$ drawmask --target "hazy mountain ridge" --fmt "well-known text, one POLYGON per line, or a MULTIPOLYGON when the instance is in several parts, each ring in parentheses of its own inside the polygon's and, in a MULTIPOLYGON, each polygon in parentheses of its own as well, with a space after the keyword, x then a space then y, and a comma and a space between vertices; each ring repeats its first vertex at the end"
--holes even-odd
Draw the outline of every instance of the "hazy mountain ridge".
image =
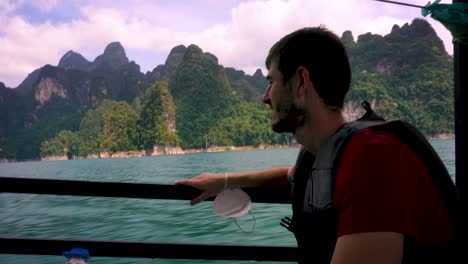
MULTIPOLYGON (((151 72, 142 73, 138 64, 128 59, 122 45, 118 42, 112 42, 105 49, 92 63, 78 53, 69 50, 60 60, 58 66, 46 65, 34 71, 15 89, 9 89, 0 83, 0 157, 27 159, 38 157, 40 144, 44 139, 53 138, 60 130, 78 131, 81 120, 87 111, 99 107, 105 99, 128 102, 137 111, 147 94, 149 86, 159 81, 166 81, 176 108, 176 125, 182 147, 203 147, 207 142, 207 137, 218 138, 217 143, 234 144, 260 143, 275 135, 261 136, 255 126, 265 126, 263 119, 254 125, 255 116, 250 116, 247 123, 242 121, 241 115, 256 113, 264 115, 262 106, 255 106, 259 101, 267 83, 260 69, 251 76, 242 71, 220 65, 216 56, 203 50, 195 45, 173 47, 164 64, 156 66, 151 72), (248 139, 220 135, 240 126, 250 133, 248 139), (233 115, 241 119, 232 120, 233 115), (252 140, 260 136, 263 140, 252 140)), ((452 59, 445 51, 441 40, 426 21, 418 19, 401 27, 395 25, 387 36, 369 34, 359 35, 356 42, 351 31, 343 32, 342 39, 348 50, 353 68, 353 85, 347 100, 353 105, 359 100, 366 99, 373 102, 380 111, 390 118, 402 118, 411 121, 428 133, 444 133, 453 131, 453 80, 452 59)))
POLYGON ((61 58, 59 62, 58 67, 65 69, 65 70, 70 69, 75 69, 85 71, 89 68, 91 62, 90 62, 80 54, 70 50, 61 58))
POLYGON ((356 42, 352 42, 352 34, 348 32, 343 34, 342 39, 346 44, 351 60, 353 75, 353 81, 347 100, 352 101, 361 100, 365 98, 370 101, 374 101, 380 112, 392 119, 404 119, 414 124, 428 134, 452 133, 454 129, 453 98, 453 58, 447 54, 441 40, 427 21, 420 19, 416 19, 410 24, 405 24, 401 28, 395 24, 390 34, 383 36, 368 33, 360 36, 356 42))

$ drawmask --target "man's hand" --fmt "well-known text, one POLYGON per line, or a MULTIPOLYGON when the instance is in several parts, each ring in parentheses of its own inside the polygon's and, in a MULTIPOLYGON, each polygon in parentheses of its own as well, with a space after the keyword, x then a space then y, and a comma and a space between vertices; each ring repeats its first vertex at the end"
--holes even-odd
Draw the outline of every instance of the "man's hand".
POLYGON ((195 177, 188 179, 179 180, 174 183, 177 185, 183 185, 190 186, 203 191, 200 195, 191 200, 191 205, 194 205, 210 197, 216 196, 218 194, 226 188, 264 187, 273 187, 288 188, 287 174, 290 167, 273 167, 275 168, 262 169, 253 171, 241 172, 232 172, 225 176, 225 174, 203 173, 195 177), (227 187, 225 185, 227 179, 227 187))
POLYGON ((191 205, 194 205, 210 197, 213 197, 220 193, 224 188, 225 178, 224 174, 203 173, 195 177, 188 179, 179 180, 174 183, 177 185, 185 185, 193 187, 203 191, 200 195, 191 200, 191 205))

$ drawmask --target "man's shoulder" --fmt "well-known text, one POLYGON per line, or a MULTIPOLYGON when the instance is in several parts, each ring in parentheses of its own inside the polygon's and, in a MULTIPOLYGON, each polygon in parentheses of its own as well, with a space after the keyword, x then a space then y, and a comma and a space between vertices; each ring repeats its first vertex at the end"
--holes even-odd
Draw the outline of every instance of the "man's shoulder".
POLYGON ((390 132, 383 129, 377 129, 370 127, 362 130, 355 134, 349 141, 345 149, 354 149, 359 152, 360 151, 365 151, 378 150, 383 148, 390 149, 395 149, 395 150, 407 145, 407 144, 398 138, 397 136, 390 132))
POLYGON ((415 170, 419 171, 426 170, 422 157, 416 151, 410 143, 405 141, 391 132, 385 130, 372 128, 366 128, 353 136, 342 150, 340 157, 337 161, 339 165, 338 167, 339 171, 344 168, 346 170, 353 169, 364 168, 370 172, 374 170, 380 171, 382 168, 395 169, 397 164, 400 169, 411 167, 415 170))

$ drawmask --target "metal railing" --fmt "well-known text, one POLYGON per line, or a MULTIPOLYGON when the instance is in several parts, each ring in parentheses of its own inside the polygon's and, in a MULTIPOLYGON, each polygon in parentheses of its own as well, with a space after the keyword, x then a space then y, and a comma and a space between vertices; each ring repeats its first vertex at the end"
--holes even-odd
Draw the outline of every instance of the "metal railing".
MULTIPOLYGON (((78 247, 89 249, 94 257, 122 257, 145 258, 231 260, 282 261, 297 261, 297 248, 289 246, 230 245, 208 244, 132 242, 126 241, 69 240, 63 240, 43 238, 32 238, 0 237, 0 254, 60 255, 65 250, 78 247)), ((106 182, 44 179, 5 177, 0 177, 0 192, 7 193, 18 193, 60 195, 108 197, 181 200, 189 200, 196 196, 200 191, 190 187, 182 186, 155 184, 106 182)), ((290 197, 289 192, 276 189, 258 188, 246 188, 244 189, 251 197, 253 202, 268 203, 289 203, 290 197)))

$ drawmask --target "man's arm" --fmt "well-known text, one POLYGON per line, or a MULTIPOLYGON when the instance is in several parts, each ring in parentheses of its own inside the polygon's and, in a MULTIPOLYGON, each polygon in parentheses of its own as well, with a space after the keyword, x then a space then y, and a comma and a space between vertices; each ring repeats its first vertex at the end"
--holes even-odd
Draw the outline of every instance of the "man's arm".
POLYGON ((389 264, 399 264, 402 262, 404 237, 401 233, 391 232, 369 232, 365 233, 359 233, 341 236, 337 241, 331 263, 334 264, 351 264, 355 263, 364 264, 370 263, 389 264))
POLYGON ((282 187, 287 188, 287 178, 289 167, 276 167, 272 168, 245 172, 236 172, 224 174, 224 173, 217 174, 209 173, 203 173, 195 177, 188 179, 179 180, 174 183, 177 185, 187 185, 199 189, 203 191, 200 195, 191 200, 192 205, 199 203, 209 197, 215 196, 223 190, 227 183, 227 188, 261 187, 282 187))

